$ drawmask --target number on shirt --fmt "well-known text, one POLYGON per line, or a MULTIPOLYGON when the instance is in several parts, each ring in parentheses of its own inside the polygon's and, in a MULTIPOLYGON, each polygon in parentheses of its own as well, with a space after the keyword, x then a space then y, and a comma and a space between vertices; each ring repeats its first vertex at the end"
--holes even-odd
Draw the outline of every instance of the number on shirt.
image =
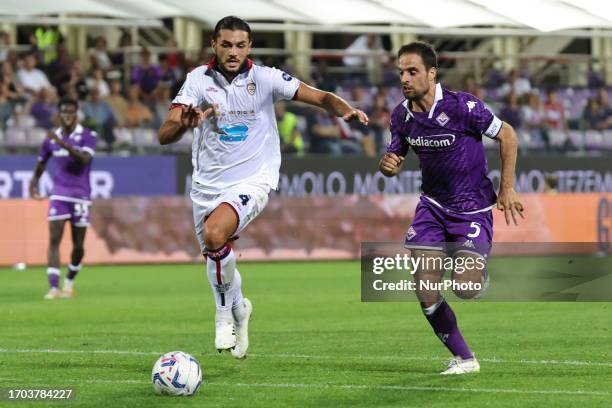
POLYGON ((477 222, 472 222, 469 227, 474 229, 474 232, 467 234, 467 237, 472 238, 478 237, 480 235, 481 229, 480 224, 477 222))
POLYGON ((250 196, 248 195, 240 194, 239 197, 243 206, 247 204, 250 199, 250 196))

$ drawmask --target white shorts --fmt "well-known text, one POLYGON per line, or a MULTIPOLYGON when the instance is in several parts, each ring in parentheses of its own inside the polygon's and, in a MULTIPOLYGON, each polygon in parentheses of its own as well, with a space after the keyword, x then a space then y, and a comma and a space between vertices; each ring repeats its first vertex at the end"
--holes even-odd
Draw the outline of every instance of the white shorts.
POLYGON ((190 193, 192 201, 194 223, 196 236, 202 253, 206 254, 206 248, 204 242, 204 223, 206 219, 217 207, 223 203, 228 204, 235 212, 238 218, 238 225, 231 238, 238 236, 243 229, 264 209, 268 201, 268 195, 271 188, 264 185, 249 183, 239 184, 232 187, 220 194, 213 194, 207 193, 197 190, 197 185, 194 183, 190 193))

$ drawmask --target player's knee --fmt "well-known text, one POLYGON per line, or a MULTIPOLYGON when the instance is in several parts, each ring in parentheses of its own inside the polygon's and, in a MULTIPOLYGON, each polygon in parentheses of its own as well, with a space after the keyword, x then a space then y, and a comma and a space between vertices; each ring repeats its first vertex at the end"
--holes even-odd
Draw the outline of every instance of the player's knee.
POLYGON ((73 255, 76 256, 82 257, 84 254, 84 247, 82 244, 78 244, 73 246, 73 255))
POLYGON ((51 234, 49 238, 49 246, 54 249, 59 248, 61 241, 61 237, 58 235, 51 234))
POLYGON ((211 249, 215 249, 219 248, 225 244, 227 240, 227 237, 223 230, 214 226, 207 226, 204 236, 204 241, 206 248, 211 249))
POLYGON ((473 299, 483 292, 486 287, 486 272, 483 270, 473 269, 468 271, 464 271, 461 273, 453 272, 453 291, 457 297, 467 300, 473 299))

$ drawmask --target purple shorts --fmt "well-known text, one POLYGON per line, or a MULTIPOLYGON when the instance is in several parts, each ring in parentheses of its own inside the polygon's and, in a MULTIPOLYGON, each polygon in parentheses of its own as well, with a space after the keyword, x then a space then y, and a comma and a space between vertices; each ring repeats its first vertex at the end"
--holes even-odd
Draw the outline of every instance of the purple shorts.
POLYGON ((63 220, 69 220, 74 225, 80 227, 85 227, 89 226, 89 211, 90 203, 85 201, 77 202, 58 200, 52 200, 49 201, 48 221, 63 220))
POLYGON ((491 210, 469 214, 459 214, 442 208, 433 203, 423 196, 416 208, 415 216, 406 236, 405 245, 406 249, 424 249, 441 250, 451 255, 459 251, 464 251, 477 253, 487 258, 490 251, 493 235, 493 218, 491 210))

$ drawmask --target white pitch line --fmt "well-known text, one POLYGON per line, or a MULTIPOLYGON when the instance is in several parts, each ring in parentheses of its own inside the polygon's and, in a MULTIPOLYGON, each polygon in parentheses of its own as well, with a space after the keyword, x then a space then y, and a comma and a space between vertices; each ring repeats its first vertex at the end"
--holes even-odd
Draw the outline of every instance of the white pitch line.
MULTIPOLYGON (((517 389, 511 388, 507 389, 491 388, 466 388, 426 386, 379 385, 355 384, 329 384, 283 383, 244 383, 210 382, 204 381, 203 385, 254 388, 279 388, 310 389, 334 389, 357 390, 371 390, 414 391, 429 392, 433 391, 444 392, 475 393, 506 394, 514 394, 561 395, 590 396, 602 396, 607 397, 612 395, 611 393, 603 391, 565 390, 549 389, 545 390, 537 389, 517 389)), ((62 381, 72 384, 150 384, 150 381, 140 380, 120 380, 86 379, 72 380, 62 379, 62 381)), ((17 382, 21 381, 14 378, 0 378, 0 381, 7 382, 17 382)), ((49 380, 45 380, 47 384, 49 380)))
MULTIPOLYGON (((360 355, 346 356, 302 355, 304 354, 263 354, 256 353, 248 355, 249 357, 260 358, 312 359, 331 360, 348 360, 352 359, 373 360, 393 360, 416 361, 443 361, 449 359, 444 357, 426 356, 421 357, 415 356, 364 356, 360 355)), ((47 349, 8 349, 0 348, 0 353, 29 353, 33 354, 40 353, 75 354, 111 354, 124 355, 161 356, 164 352, 148 351, 114 350, 69 350, 47 349)), ((479 361, 484 362, 500 364, 522 364, 545 365, 562 365, 591 366, 612 367, 612 362, 581 361, 579 360, 512 360, 492 358, 480 358, 479 361)))

